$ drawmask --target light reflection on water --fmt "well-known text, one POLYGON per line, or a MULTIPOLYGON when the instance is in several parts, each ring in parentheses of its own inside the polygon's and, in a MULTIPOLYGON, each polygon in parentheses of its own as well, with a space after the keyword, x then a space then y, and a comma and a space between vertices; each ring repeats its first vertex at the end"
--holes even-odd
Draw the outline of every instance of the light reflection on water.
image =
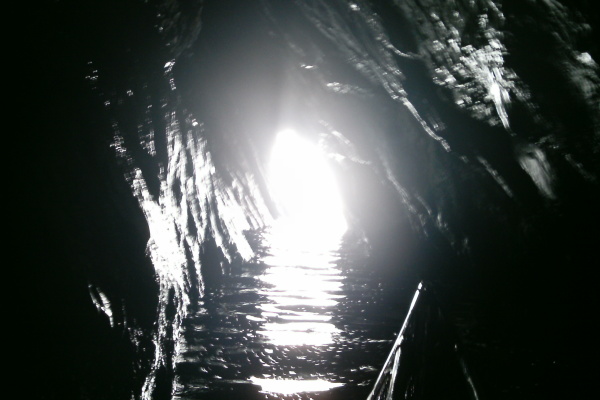
MULTIPOLYGON (((199 347, 191 345, 194 340, 188 340, 187 347, 178 363, 197 362, 198 352, 201 359, 200 373, 213 372, 211 377, 193 385, 180 383, 178 390, 182 394, 194 386, 193 392, 212 392, 220 384, 239 386, 245 382, 272 398, 282 398, 294 394, 298 396, 327 391, 344 385, 327 376, 325 361, 326 354, 331 353, 342 332, 333 322, 333 315, 339 302, 343 297, 343 278, 338 261, 340 236, 327 241, 296 240, 298 229, 280 222, 264 236, 264 243, 270 248, 262 264, 251 266, 238 277, 245 279, 240 284, 216 291, 217 309, 207 303, 198 316, 203 323, 194 325, 194 339, 198 338, 198 333, 206 334, 199 347), (231 361, 241 357, 241 362, 237 364, 231 361), (288 237, 285 232, 293 232, 288 237)), ((175 395, 181 400, 187 397, 175 395)))
POLYGON ((257 385, 261 386, 262 392, 274 393, 286 395, 307 392, 320 392, 329 390, 343 385, 339 383, 333 383, 318 379, 300 380, 296 380, 284 379, 280 380, 255 378, 251 381, 257 385))
MULTIPOLYGON (((319 149, 300 139, 293 131, 284 131, 279 135, 274 150, 271 168, 271 179, 276 201, 285 212, 262 237, 262 244, 268 251, 257 264, 245 264, 241 271, 225 277, 218 287, 209 288, 198 313, 188 323, 184 348, 178 361, 174 399, 201 398, 211 399, 238 398, 314 399, 341 390, 347 385, 353 385, 356 398, 364 398, 368 382, 367 376, 375 377, 377 359, 369 351, 383 359, 386 351, 379 352, 390 339, 381 340, 368 330, 378 330, 365 312, 376 300, 381 288, 357 274, 350 283, 340 260, 341 239, 347 228, 333 178, 319 149), (348 353, 348 360, 341 361, 348 353)), ((336 398, 349 398, 339 393, 336 398)))
POLYGON ((272 344, 296 346, 300 345, 325 346, 333 343, 334 335, 340 332, 331 322, 331 312, 342 296, 342 278, 336 263, 336 252, 340 238, 331 238, 330 243, 315 241, 311 243, 303 240, 299 246, 295 233, 287 237, 286 232, 295 232, 293 225, 284 227, 280 226, 267 235, 267 243, 274 243, 270 248, 270 255, 263 260, 270 267, 258 278, 266 285, 259 293, 265 296, 268 303, 261 305, 262 316, 268 321, 260 331, 272 344))
MULTIPOLYGON (((266 235, 265 241, 270 250, 268 256, 263 260, 269 267, 259 278, 264 285, 259 292, 266 300, 260 307, 261 317, 265 321, 258 333, 274 346, 299 346, 326 347, 332 344, 340 331, 331 321, 332 313, 342 295, 342 276, 336 264, 336 254, 347 226, 341 210, 341 203, 332 174, 329 170, 323 153, 315 146, 302 139, 293 130, 285 130, 278 134, 273 151, 270 169, 270 177, 274 198, 284 210, 284 216, 277 220, 266 235)), ((340 385, 320 379, 267 379, 255 376, 250 380, 267 392, 290 393, 325 391, 340 385)))
MULTIPOLYGON (((383 290, 377 275, 363 266, 352 264, 359 257, 347 253, 347 248, 341 254, 336 247, 326 250, 321 244, 314 249, 286 245, 280 235, 277 246, 270 247, 262 263, 246 264, 237 272, 224 278, 220 285, 209 290, 201 303, 201 309, 186 322, 185 342, 177 366, 174 399, 333 399, 356 400, 365 398, 388 352, 395 333, 402 322, 401 308, 383 299, 383 290)), ((271 232, 264 235, 264 244, 269 243, 271 232)))

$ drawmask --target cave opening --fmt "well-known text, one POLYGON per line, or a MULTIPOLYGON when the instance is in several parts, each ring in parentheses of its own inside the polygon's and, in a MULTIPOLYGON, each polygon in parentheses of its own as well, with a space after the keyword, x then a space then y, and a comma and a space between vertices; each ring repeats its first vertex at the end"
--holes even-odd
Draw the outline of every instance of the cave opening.
POLYGON ((271 246, 284 246, 290 248, 303 248, 307 251, 318 250, 321 246, 326 250, 334 250, 332 246, 338 245, 347 228, 342 201, 334 176, 327 163, 326 155, 316 145, 303 138, 293 130, 287 129, 278 133, 271 154, 268 179, 272 195, 277 206, 279 215, 272 227, 271 246))

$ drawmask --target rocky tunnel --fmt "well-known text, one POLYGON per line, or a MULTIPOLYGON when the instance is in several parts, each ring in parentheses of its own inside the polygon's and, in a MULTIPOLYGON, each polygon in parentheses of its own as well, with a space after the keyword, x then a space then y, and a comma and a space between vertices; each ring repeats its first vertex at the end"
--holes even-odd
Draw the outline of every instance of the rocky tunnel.
MULTIPOLYGON (((341 199, 332 209, 342 213, 346 226, 343 246, 360 250, 362 266, 395 304, 390 311, 401 322, 420 281, 436 292, 436 305, 414 309, 421 319, 432 310, 444 316, 444 333, 427 346, 459 346, 464 355, 460 377, 476 388, 449 398, 516 399, 587 397, 597 390, 597 291, 594 276, 598 227, 600 127, 597 26, 589 1, 467 1, 197 1, 154 0, 118 2, 53 2, 32 11, 31 41, 23 70, 25 83, 19 142, 15 197, 17 204, 16 245, 24 274, 16 312, 27 319, 22 374, 40 399, 134 399, 211 398, 260 398, 254 391, 209 397, 206 391, 178 392, 179 366, 189 322, 229 280, 260 264, 263 236, 285 212, 273 191, 269 165, 278 133, 294 131, 299 138, 283 158, 293 158, 306 141, 319 151, 306 165, 328 165, 341 199)), ((343 373, 333 380, 347 388, 318 398, 366 398, 395 338, 387 331, 375 369, 345 383, 343 373)), ((401 398, 440 398, 428 388, 448 384, 452 371, 442 369, 409 376, 401 398)), ((325 183, 299 203, 314 202, 310 216, 332 197, 325 183)), ((330 211, 306 221, 315 236, 327 229, 330 211)), ((293 188, 324 174, 317 171, 310 177, 280 178, 293 188)), ((432 332, 419 327, 411 340, 416 343, 432 332)), ((417 360, 424 354, 408 351, 405 356, 417 360)), ((364 305, 362 313, 378 312, 364 305)))

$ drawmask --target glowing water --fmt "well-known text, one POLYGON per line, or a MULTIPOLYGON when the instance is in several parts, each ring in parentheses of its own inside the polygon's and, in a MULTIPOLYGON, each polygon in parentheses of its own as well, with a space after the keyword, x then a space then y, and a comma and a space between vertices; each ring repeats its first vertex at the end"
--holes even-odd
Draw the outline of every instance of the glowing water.
MULTIPOLYGON (((267 285, 260 293, 266 297, 267 302, 261 305, 261 316, 266 322, 260 332, 274 346, 303 346, 324 347, 329 346, 340 332, 331 322, 331 311, 341 297, 342 286, 340 272, 335 265, 335 251, 339 246, 341 237, 347 228, 340 199, 333 176, 326 163, 325 157, 319 150, 289 129, 280 133, 274 146, 270 168, 270 180, 274 197, 283 214, 273 225, 266 238, 271 254, 263 260, 269 267, 260 279, 267 285)), ((320 379, 268 379, 253 376, 251 382, 260 386, 264 392, 284 394, 325 391, 341 385, 320 379)))

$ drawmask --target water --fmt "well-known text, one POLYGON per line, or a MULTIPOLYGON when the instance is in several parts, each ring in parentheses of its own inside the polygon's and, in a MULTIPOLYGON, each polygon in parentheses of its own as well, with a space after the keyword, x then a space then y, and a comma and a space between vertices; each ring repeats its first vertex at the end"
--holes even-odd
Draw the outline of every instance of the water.
MULTIPOLYGON (((407 299, 413 292, 407 288, 405 296, 398 296, 399 286, 394 287, 369 267, 361 245, 348 242, 339 248, 302 247, 293 242, 284 243, 279 236, 276 245, 271 244, 275 238, 267 236, 263 240, 269 247, 266 254, 255 262, 245 264, 237 271, 223 278, 219 285, 208 290, 197 312, 184 322, 184 345, 176 364, 176 399, 364 399, 368 394, 403 320, 407 299)), ((399 278, 409 285, 410 280, 399 278)))

